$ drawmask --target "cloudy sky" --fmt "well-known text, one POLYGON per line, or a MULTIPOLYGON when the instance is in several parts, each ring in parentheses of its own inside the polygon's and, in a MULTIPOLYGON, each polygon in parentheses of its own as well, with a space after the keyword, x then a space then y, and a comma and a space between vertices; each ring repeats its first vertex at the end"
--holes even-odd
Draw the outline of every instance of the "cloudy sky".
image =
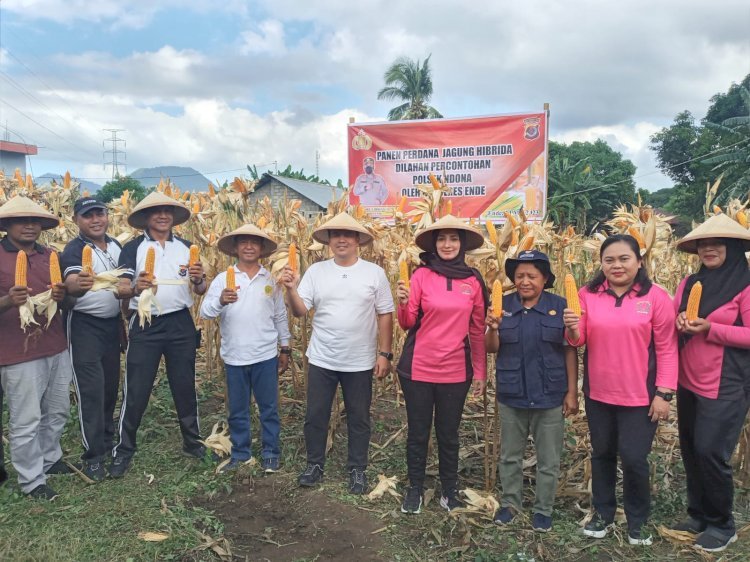
POLYGON ((320 154, 320 175, 333 181, 346 177, 345 130, 349 115, 360 121, 382 121, 392 105, 376 99, 386 67, 400 55, 422 59, 432 53, 434 92, 432 104, 447 117, 538 111, 545 101, 551 103, 551 139, 565 142, 603 138, 638 166, 639 186, 654 189, 671 185, 655 168, 648 146, 650 136, 686 108, 701 118, 712 95, 741 80, 750 70, 750 3, 745 0, 626 0, 588 0, 503 2, 346 0, 222 0, 3 0, 0 4, 0 125, 9 129, 10 140, 39 144, 41 152, 31 160, 34 174, 71 170, 72 175, 103 183, 111 171, 103 169, 103 129, 125 129, 128 170, 159 165, 193 166, 211 179, 231 178, 252 163, 265 170, 273 160, 314 173, 316 149, 320 154))

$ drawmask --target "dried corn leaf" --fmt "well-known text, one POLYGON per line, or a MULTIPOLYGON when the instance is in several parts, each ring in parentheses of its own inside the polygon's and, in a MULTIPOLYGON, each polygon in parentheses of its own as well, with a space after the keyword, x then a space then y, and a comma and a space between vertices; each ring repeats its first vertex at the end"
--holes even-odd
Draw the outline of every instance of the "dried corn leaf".
POLYGON ((386 492, 397 499, 401 497, 396 490, 396 486, 398 482, 398 476, 387 477, 383 474, 378 474, 378 483, 372 491, 366 496, 370 500, 381 499, 386 492))

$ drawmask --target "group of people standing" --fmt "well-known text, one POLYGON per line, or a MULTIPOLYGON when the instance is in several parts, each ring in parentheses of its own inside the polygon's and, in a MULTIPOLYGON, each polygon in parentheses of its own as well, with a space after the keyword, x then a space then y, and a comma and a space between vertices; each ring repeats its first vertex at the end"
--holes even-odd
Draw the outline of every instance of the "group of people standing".
POLYGON ((522 510, 523 457, 530 436, 538 457, 532 528, 550 531, 563 442, 564 417, 578 412, 578 347, 585 346, 583 390, 591 440, 592 516, 583 533, 593 538, 605 537, 615 517, 618 456, 622 464, 623 496, 630 545, 652 544, 646 525, 650 510, 649 455, 658 423, 669 418, 671 400, 677 396, 678 423, 688 493, 688 518, 674 528, 696 534, 696 547, 718 552, 735 540, 731 459, 750 401, 750 276, 745 251, 750 250, 750 232, 722 214, 711 218, 680 241, 677 249, 698 254, 702 267, 680 284, 675 299, 649 279, 636 240, 627 235, 612 235, 600 245, 601 271, 579 292, 580 316, 563 299, 547 290, 556 282, 547 255, 532 249, 506 261, 505 270, 517 290, 504 296, 501 317, 494 316, 482 274, 467 265, 464 255, 484 243, 476 228, 448 215, 416 234, 421 263, 408 282, 400 281, 394 299, 384 269, 359 257, 359 248, 372 242, 372 235, 346 212, 314 229, 313 238, 328 247, 333 258, 310 265, 303 276, 289 263, 276 280, 260 261, 277 250, 277 241, 250 223, 218 239, 218 249, 236 260, 231 271, 218 274, 209 287, 201 262, 190 259, 190 242, 173 234, 173 227, 188 220, 191 212, 179 202, 154 192, 134 207, 127 222, 144 233, 122 247, 107 235, 107 207, 90 197, 77 200, 73 213, 81 233, 62 252, 63 283, 50 284, 50 250, 36 243, 42 230, 56 227, 59 219, 32 201, 18 196, 0 207, 0 228, 7 233, 0 243, 0 375, 9 410, 11 458, 23 492, 33 497, 52 499, 58 494, 47 484, 47 475, 70 472, 59 444, 69 409, 68 386, 72 379, 76 389, 84 452, 78 470, 94 481, 125 476, 134 460, 136 437, 163 356, 187 456, 201 458, 208 454, 201 440, 195 386, 195 352, 200 343, 190 312, 194 295, 205 295, 199 312, 203 318, 219 320, 226 375, 231 456, 218 470, 228 472, 253 459, 250 405, 253 394, 259 409, 261 469, 268 474, 279 470, 281 463, 278 375, 288 367, 292 349, 286 308, 299 318, 314 310, 310 343, 306 416, 303 424, 308 463, 298 478, 300 486, 315 487, 324 477, 328 427, 333 400, 340 384, 347 416, 349 492, 366 493, 373 377, 384 378, 392 369, 393 311, 407 336, 395 371, 406 402, 408 481, 400 511, 417 515, 423 507, 428 447, 433 424, 437 438, 442 507, 450 511, 463 505, 458 493, 459 428, 466 398, 484 394, 487 375, 486 353, 496 353, 496 386, 501 418, 501 505, 493 520, 501 526, 512 522, 522 510), (66 312, 67 331, 60 315, 22 331, 20 320, 30 295, 48 290, 66 312), (704 291, 697 320, 686 319, 687 295, 698 280, 704 291), (93 290, 96 274, 116 270, 121 282, 111 291, 93 290), (16 284, 13 275, 18 252, 26 253, 29 277, 25 287, 16 284), (113 420, 119 385, 121 349, 125 349, 126 365, 118 427, 113 420), (93 272, 83 266, 82 253, 87 246, 94 252, 93 272), (152 247, 156 255, 154 274, 145 265, 152 247), (129 318, 127 333, 121 319, 121 303, 129 318))

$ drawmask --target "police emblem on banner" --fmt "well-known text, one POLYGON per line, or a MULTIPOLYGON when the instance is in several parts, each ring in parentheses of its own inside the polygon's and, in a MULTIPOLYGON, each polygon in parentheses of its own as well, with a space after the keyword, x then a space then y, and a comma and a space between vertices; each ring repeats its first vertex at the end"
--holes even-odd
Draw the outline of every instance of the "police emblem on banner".
POLYGON ((372 146, 372 139, 364 130, 360 129, 357 134, 352 140, 352 148, 355 150, 369 150, 372 146))
POLYGON ((540 127, 539 129, 540 122, 540 118, 527 118, 523 120, 524 128, 524 138, 527 140, 534 140, 538 138, 540 134, 540 127))

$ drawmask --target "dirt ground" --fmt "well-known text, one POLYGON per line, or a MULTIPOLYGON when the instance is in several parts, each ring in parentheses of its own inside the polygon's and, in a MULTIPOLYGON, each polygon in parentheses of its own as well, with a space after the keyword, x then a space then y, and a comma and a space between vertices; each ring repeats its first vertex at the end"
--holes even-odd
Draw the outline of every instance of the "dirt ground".
POLYGON ((277 562, 299 560, 354 561, 374 561, 383 559, 384 542, 377 531, 384 525, 363 508, 347 505, 330 498, 322 488, 299 489, 292 474, 278 474, 270 477, 254 477, 238 475, 231 494, 217 497, 210 503, 216 515, 225 525, 225 536, 231 541, 233 554, 237 558, 254 562, 267 561, 277 562))

